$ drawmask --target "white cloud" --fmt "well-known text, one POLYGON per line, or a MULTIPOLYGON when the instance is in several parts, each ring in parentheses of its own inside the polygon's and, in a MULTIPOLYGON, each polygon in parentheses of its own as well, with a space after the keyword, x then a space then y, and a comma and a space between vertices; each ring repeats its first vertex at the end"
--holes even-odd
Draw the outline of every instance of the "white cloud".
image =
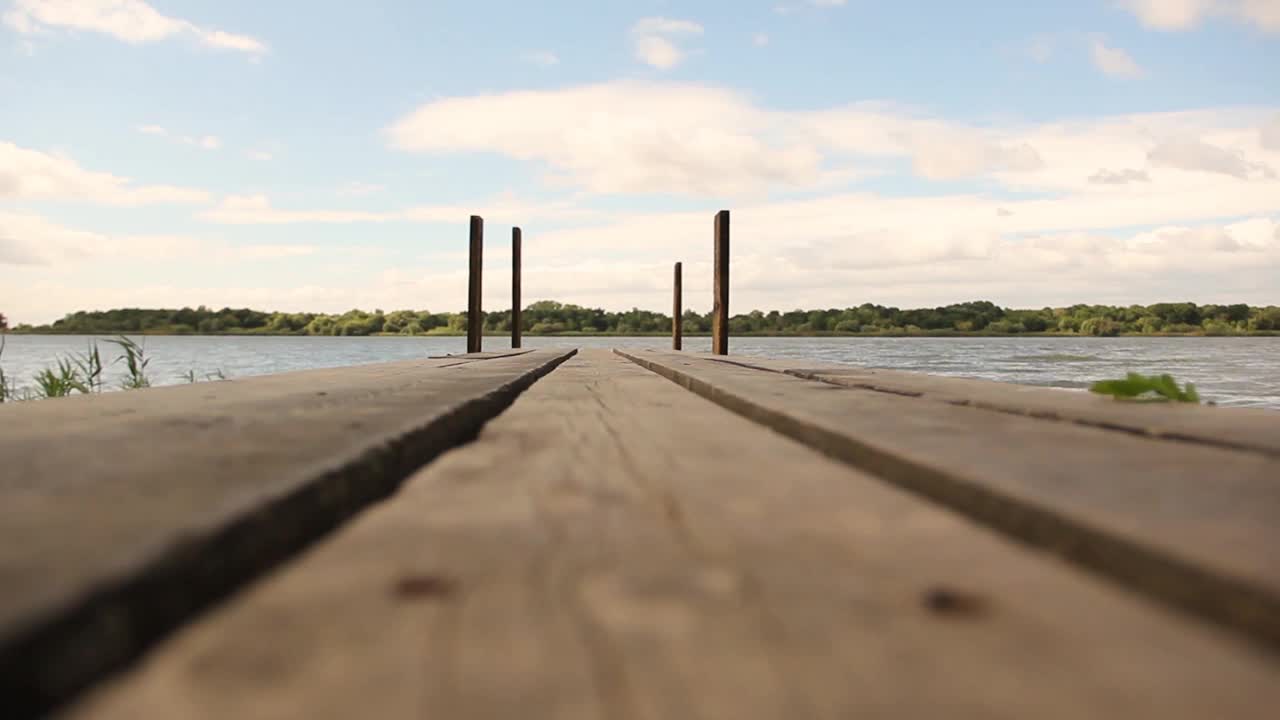
POLYGON ((1280 167, 1280 154, 1261 145, 1275 111, 1229 110, 1148 114, 1029 126, 1008 123, 982 127, 947 122, 889 105, 867 103, 821 110, 782 111, 761 107, 734 91, 704 86, 664 83, 615 82, 599 85, 443 99, 428 103, 394 123, 387 131, 392 146, 408 151, 438 153, 491 152, 544 167, 553 181, 597 193, 643 192, 697 196, 749 198, 774 189, 821 190, 834 178, 863 175, 883 167, 886 160, 909 159, 916 175, 929 180, 987 176, 1011 190, 1028 191, 1116 192, 1121 186, 1089 181, 1103 169, 1148 170, 1152 188, 1221 192, 1221 182, 1190 173, 1177 162, 1149 166, 1148 154, 1163 143, 1194 136, 1241 155, 1250 180, 1266 179, 1266 167, 1280 167))
MULTIPOLYGON (((869 300, 922 306, 986 295, 1005 303, 1032 305, 1080 301, 1151 302, 1171 296, 1273 302, 1280 270, 1280 239, 1275 235, 1280 217, 1280 183, 1258 172, 1240 176, 1148 163, 1150 152, 1190 132, 1253 163, 1280 157, 1260 148, 1258 111, 1215 111, 1138 115, 1035 126, 978 129, 958 127, 881 108, 863 107, 774 119, 796 134, 817 126, 847 152, 921 155, 920 168, 950 172, 967 168, 1029 195, 990 194, 889 196, 867 193, 840 193, 810 200, 770 202, 755 198, 734 201, 736 307, 832 306, 869 300), (952 157, 937 148, 954 145, 974 148, 952 157), (1154 227, 1153 231, 1118 233, 1113 228, 1154 227), (1017 150, 1035 147, 1035 159, 1017 150), (1240 224, 1219 218, 1253 218, 1240 224)), ((534 294, 617 307, 659 307, 669 261, 685 260, 689 293, 701 296, 710 212, 608 216, 603 223, 538 233, 530 256, 543 266, 537 276, 562 278, 572 294, 526 279, 534 294), (592 266, 588 290, 566 278, 593 259, 610 259, 592 266)))
POLYGON ((919 117, 893 107, 866 104, 796 115, 789 118, 797 131, 830 151, 859 155, 910 158, 917 175, 931 179, 950 179, 1000 170, 1020 171, 1039 168, 1042 164, 1037 150, 1024 142, 1011 143, 992 132, 919 117))
POLYGON ((1174 138, 1161 143, 1148 153, 1148 159, 1152 165, 1191 171, 1218 173, 1242 179, 1258 175, 1275 178, 1274 171, 1266 164, 1247 161, 1240 152, 1234 152, 1200 140, 1183 138, 1174 138))
MULTIPOLYGON (((735 202, 735 308, 830 307, 870 301, 919 306, 983 297, 1014 305, 1070 304, 1084 298, 1101 302, 1152 302, 1173 297, 1212 301, 1274 301, 1275 277, 1280 276, 1280 183, 1198 174, 1199 184, 1164 183, 1153 173, 1151 181, 1100 187, 1077 175, 1078 191, 1018 199, 988 194, 905 196, 847 192, 808 200, 735 202), (1148 231, 1116 233, 1116 227, 1153 227, 1148 231)), ((463 239, 467 216, 474 211, 494 225, 537 223, 545 227, 526 237, 525 295, 610 307, 661 307, 667 296, 670 261, 684 260, 690 307, 708 295, 710 212, 648 213, 591 212, 572 203, 517 202, 509 198, 452 207, 429 207, 375 214, 374 220, 449 223, 463 239)), ((367 307, 423 306, 456 309, 465 295, 465 257, 437 257, 421 267, 397 266, 394 288, 375 285, 341 291, 355 294, 311 299, 313 310, 328 302, 367 307)), ((353 220, 326 211, 277 211, 264 199, 246 204, 267 215, 252 220, 289 222, 353 220)), ((1088 135, 1081 129, 1029 130, 1050 139, 1056 133, 1088 135)), ((501 288, 485 298, 494 308, 502 305, 501 288)), ((488 259, 502 262, 501 242, 488 259)), ((292 290, 282 289, 266 297, 285 298, 292 290)))
POLYGON ((764 47, 770 44, 770 38, 768 34, 760 32, 753 35, 752 42, 756 47, 764 47))
POLYGON ((139 133, 160 137, 171 138, 173 141, 188 145, 195 146, 208 150, 215 150, 221 148, 221 141, 217 136, 209 135, 198 137, 187 135, 173 135, 167 128, 157 125, 141 125, 136 128, 139 133))
POLYGON ((74 230, 60 226, 37 215, 0 211, 0 265, 42 265, 56 262, 68 254, 76 255, 91 249, 102 237, 93 233, 74 230))
POLYGON ((13 6, 4 15, 4 22, 20 34, 33 34, 49 27, 102 33, 131 44, 141 44, 155 42, 179 35, 187 35, 210 47, 260 54, 268 50, 264 42, 252 37, 198 26, 186 20, 165 16, 141 0, 15 0, 13 6))
MULTIPOLYGON (((228 196, 216 207, 198 214, 200 219, 213 223, 249 225, 323 224, 385 223, 394 222, 439 223, 465 223, 470 215, 478 214, 490 221, 528 222, 538 220, 579 220, 593 217, 597 214, 565 201, 525 202, 508 195, 464 205, 419 206, 396 210, 378 211, 321 209, 291 210, 276 208, 264 194, 242 196, 228 196)), ((358 190, 381 187, 355 185, 358 190)))
MULTIPOLYGON (((1189 299, 1199 302, 1275 303, 1275 277, 1280 276, 1280 213, 1245 213, 1245 221, 1186 222, 1174 217, 1146 231, 1117 233, 1071 222, 1091 205, 1081 199, 1056 210, 1051 203, 1015 202, 1003 217, 997 210, 1007 205, 978 197, 893 198, 870 195, 845 195, 830 198, 734 208, 734 312, 801 307, 843 307, 868 301, 916 308, 983 297, 1022 308, 1086 301, 1120 303, 1189 299)), ((705 312, 710 302, 710 212, 619 216, 591 227, 526 234, 524 286, 527 299, 551 298, 614 309, 637 307, 663 309, 669 301, 670 262, 685 261, 686 306, 705 312)), ((42 321, 84 307, 193 305, 199 303, 287 310, 340 311, 354 307, 459 309, 465 304, 466 258, 461 252, 379 271, 371 263, 365 284, 257 286, 218 286, 173 285, 144 277, 124 289, 93 279, 72 283, 36 274, 40 266, 12 266, 9 277, 32 278, 6 311, 22 321, 42 321)), ((134 238, 119 247, 121 260, 157 253, 176 259, 185 252, 204 253, 218 243, 184 245, 178 238, 134 238)), ((318 262, 322 252, 266 246, 234 252, 276 257, 308 252, 318 262)), ((484 298, 488 308, 506 307, 506 287, 490 282, 484 298)), ((502 237, 486 256, 492 274, 506 271, 502 237)), ((1113 205, 1129 219, 1154 217, 1160 210, 1135 207, 1126 201, 1113 205)), ((454 216, 460 247, 465 236, 466 214, 454 216)))
POLYGON ((1096 37, 1092 39, 1091 50, 1091 55, 1094 65, 1105 74, 1112 77, 1133 78, 1142 76, 1145 72, 1126 51, 1120 48, 1109 47, 1103 38, 1096 37))
POLYGON ((696 22, 684 20, 673 20, 661 17, 648 17, 640 20, 630 29, 634 51, 637 58, 646 64, 662 70, 672 69, 683 61, 685 54, 673 38, 703 34, 703 27, 696 22))
POLYGON ((118 235, 67 228, 36 214, 0 211, 0 265, 21 266, 56 266, 61 268, 79 263, 107 261, 113 259, 131 261, 145 259, 149 262, 164 260, 198 260, 202 262, 228 262, 300 257, 316 253, 316 248, 310 245, 260 244, 240 245, 219 241, 173 235, 118 235))
MULTIPOLYGON (((735 255, 767 257, 788 248, 803 248, 814 242, 827 242, 847 248, 846 254, 861 267, 877 268, 924 262, 949 254, 982 255, 988 245, 1018 247, 1025 237, 1103 236, 1120 227, 1209 225, 1221 217, 1280 217, 1279 183, 1256 183, 1231 193, 1209 194, 1196 190, 1158 191, 1143 183, 1140 187, 1021 200, 983 195, 890 196, 871 193, 845 193, 809 200, 734 205, 735 255)), ((710 212, 615 215, 607 222, 539 233, 537 256, 547 262, 570 262, 581 256, 584 246, 622 261, 677 260, 690 251, 695 259, 709 246, 710 212)), ((826 266, 828 258, 819 252, 808 256, 815 272, 826 266)))
POLYGON ((233 50, 255 54, 265 53, 268 47, 261 41, 249 36, 229 33, 216 30, 204 30, 196 29, 196 33, 203 43, 211 47, 233 50))
POLYGON ((1265 122, 1259 129, 1259 144, 1264 148, 1271 151, 1280 152, 1280 114, 1265 122))
POLYGON ((1234 21, 1252 25, 1267 32, 1280 32, 1280 3, 1275 0, 1119 0, 1121 6, 1130 11, 1146 26, 1162 30, 1186 30, 1196 26, 1209 17, 1225 17, 1234 21))
POLYGON ((395 214, 361 211, 331 210, 292 211, 273 208, 265 194, 242 196, 228 196, 217 207, 200 213, 199 218, 212 222, 228 224, 272 224, 386 222, 398 219, 395 214))
POLYGON ((1235 10, 1236 16, 1259 27, 1267 32, 1280 32, 1280 3, 1275 0, 1238 0, 1235 10))
POLYGON ((637 21, 632 28, 632 32, 636 34, 663 34, 667 35, 682 34, 694 34, 699 35, 703 33, 703 27, 694 21, 669 19, 662 17, 648 17, 637 21))
POLYGON ((1214 0, 1120 0, 1120 4, 1136 15, 1141 22, 1151 27, 1167 30, 1184 29, 1194 26, 1215 4, 1214 0))
POLYGON ((844 6, 847 2, 847 0, 810 0, 810 3, 819 7, 835 7, 844 6))
POLYGON ((1146 71, 1127 50, 1110 45, 1106 36, 1100 33, 1082 33, 1069 31, 1037 34, 1023 39, 1020 43, 1009 47, 1007 51, 1010 55, 1039 64, 1045 64, 1056 56, 1075 57, 1078 52, 1087 58, 1096 69, 1111 77, 1134 78, 1145 75, 1146 71))
POLYGON ((1150 177, 1147 171, 1129 168, 1118 171, 1112 171, 1105 169, 1101 169, 1088 179, 1090 183, 1101 184, 1126 184, 1132 182, 1150 182, 1150 177))
MULTIPOLYGON (((408 150, 445 153, 491 152, 542 166, 564 184, 598 192, 655 192, 705 198, 735 211, 735 309, 836 306, 868 301, 917 306, 982 297, 1013 305, 1069 304, 1076 301, 1149 302, 1177 297, 1206 301, 1275 302, 1280 266, 1280 184, 1269 169, 1280 166, 1277 108, 1230 108, 1106 117, 1035 124, 1008 121, 966 126, 890 105, 863 104, 804 111, 771 109, 729 90, 684 84, 612 83, 594 86, 444 99, 429 103, 388 129, 391 143, 408 150), (850 192, 828 180, 908 165, 919 178, 982 178, 968 194, 922 183, 911 193, 850 192), (767 193, 777 187, 823 196, 781 201, 767 193)), ((440 225, 412 230, 428 238, 465 239, 466 218, 476 212, 495 227, 517 224, 536 229, 526 235, 526 295, 619 308, 665 306, 671 261, 684 260, 691 308, 709 295, 710 213, 612 211, 587 193, 559 202, 505 196, 456 205, 390 208, 377 196, 316 207, 250 194, 226 198, 200 218, 218 224, 273 225, 272 237, 305 239, 311 231, 290 224, 422 223, 440 225)), ((290 286, 206 289, 148 285, 145 268, 129 294, 88 278, 81 289, 38 278, 77 254, 57 255, 0 233, 0 257, 8 257, 4 284, 29 310, 54 316, 83 304, 192 304, 204 302, 290 309, 415 306, 457 310, 465 296, 465 257, 435 255, 418 266, 398 259, 390 282, 323 288, 290 286)), ((65 235, 56 246, 75 249, 114 241, 122 257, 173 256, 219 245, 184 245, 173 237, 125 238, 27 221, 24 237, 65 235)), ((110 181, 53 184, 61 197, 136 198, 139 185, 92 172, 110 181)), ((20 186, 0 145, 0 197, 36 198, 28 181, 20 186)), ((325 229, 356 247, 390 234, 356 226, 325 229)), ((319 252, 297 264, 302 281, 320 261, 319 252)), ((265 257, 296 252, 287 244, 253 250, 265 257)), ((373 263, 348 272, 377 279, 373 263)), ((499 239, 490 259, 500 260, 504 233, 491 231, 499 239)), ((485 302, 501 303, 501 286, 485 302)))
POLYGON ((521 92, 440 100, 423 106, 388 129, 392 144, 404 150, 446 152, 496 152, 520 159, 541 161, 570 181, 600 192, 664 192, 706 194, 748 192, 768 184, 806 183, 819 177, 820 156, 811 145, 771 134, 774 119, 731 92, 707 87, 618 82, 560 90, 521 92))
MULTIPOLYGON (((1003 142, 1024 142, 1035 149, 1043 162, 1042 167, 1014 173, 996 172, 991 175, 1003 186, 1017 191, 1124 194, 1130 197, 1130 202, 1144 202, 1161 209, 1169 206, 1168 192, 1199 194, 1207 198, 1225 198, 1237 192, 1265 187, 1269 168, 1280 164, 1280 154, 1261 147, 1257 127, 1268 111, 1220 109, 1216 110, 1141 114, 1046 124, 1032 127, 1010 127, 995 132, 994 138, 1003 142), (1150 154, 1168 144, 1186 143, 1190 139, 1211 144, 1237 157, 1247 170, 1243 177, 1235 170, 1233 175, 1205 173, 1200 166, 1174 160, 1162 163, 1151 161, 1150 154), (1101 171, 1122 169, 1145 172, 1150 181, 1122 184, 1091 182, 1101 171)), ((1165 159, 1168 149, 1156 153, 1157 160, 1165 159)))
POLYGON ((560 58, 553 52, 543 50, 526 53, 523 58, 526 62, 544 67, 551 67, 560 64, 560 58))
POLYGON ((487 223, 502 224, 581 222, 599 218, 601 213, 568 200, 558 201, 528 201, 519 199, 509 193, 504 193, 492 198, 465 204, 411 207, 398 213, 399 217, 407 221, 429 223, 465 223, 471 214, 482 216, 487 223))
POLYGON ((205 191, 169 186, 140 186, 126 178, 82 168, 71 158, 19 147, 11 143, 0 142, 0 198, 31 199, 63 199, 80 200, 109 205, 130 206, 169 203, 202 203, 210 199, 205 191))
POLYGON ((271 161, 274 157, 273 153, 263 150, 250 150, 245 154, 251 159, 262 161, 271 161))
POLYGON ((635 50, 637 57, 645 63, 653 67, 665 70, 673 68, 683 60, 683 52, 668 39, 658 36, 642 36, 635 39, 635 50))
MULTIPOLYGON (((1178 217, 1276 205, 1274 198, 1258 197, 1230 208, 1215 208, 1205 201, 1184 213, 1135 206, 1122 198, 1091 217, 1092 200, 1001 202, 979 197, 895 198, 871 195, 846 195, 816 200, 735 208, 735 309, 845 306, 865 301, 922 306, 982 297, 1016 305, 1068 304, 1080 301, 1152 302, 1177 296, 1219 302, 1230 297, 1272 303, 1280 271, 1280 215, 1249 215, 1251 220, 1228 223, 1194 221, 1181 225, 1178 217), (1157 226, 1153 231, 1123 234, 1108 231, 1129 221, 1157 226)), ((662 306, 670 260, 684 260, 686 289, 692 308, 709 292, 709 212, 625 217, 611 224, 539 234, 525 261, 542 267, 525 273, 529 297, 555 297, 619 308, 662 306), (543 280, 546 267, 568 270, 582 266, 581 250, 591 246, 604 258, 603 239, 612 259, 583 281, 594 290, 587 290, 565 272, 560 286, 543 280)))

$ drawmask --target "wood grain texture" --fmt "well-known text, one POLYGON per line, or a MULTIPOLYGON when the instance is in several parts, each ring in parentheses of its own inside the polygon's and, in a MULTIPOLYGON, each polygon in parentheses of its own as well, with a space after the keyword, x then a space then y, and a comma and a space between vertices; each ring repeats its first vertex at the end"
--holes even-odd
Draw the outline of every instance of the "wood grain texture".
POLYGON ((94 678, 136 655, 145 645, 239 583, 268 568, 394 489, 405 477, 438 454, 466 440, 534 380, 568 356, 564 351, 542 351, 495 357, 455 357, 306 372, 2 406, 0 412, 0 589, 0 692, 7 712, 33 712, 52 705, 94 678))
MULTIPOLYGON (((918 373, 857 367, 809 361, 745 358, 730 361, 758 368, 852 388, 907 396, 1048 420, 1068 422, 1166 439, 1258 452, 1280 458, 1280 412, 1253 408, 1225 408, 1188 404, 1160 404, 1127 402, 1092 394, 974 379, 942 377, 918 373)), ((702 357, 717 359, 713 355, 702 353, 702 357)))
POLYGON ((830 455, 960 511, 1024 540, 1042 546, 1109 576, 1130 587, 1233 628, 1273 648, 1280 646, 1280 554, 1280 462, 1261 454, 1156 439, 1065 423, 1041 422, 1011 414, 926 401, 897 394, 861 391, 686 354, 643 351, 622 354, 719 404, 830 455))
POLYGON ((1207 624, 1194 623, 736 416, 618 357, 587 350, 542 379, 482 431, 476 442, 449 452, 409 480, 398 493, 154 650, 136 670, 99 689, 67 713, 74 720, 156 717, 209 718, 598 718, 644 720, 788 718, 1129 719, 1263 718, 1280 703, 1280 672, 1273 658, 1207 624))

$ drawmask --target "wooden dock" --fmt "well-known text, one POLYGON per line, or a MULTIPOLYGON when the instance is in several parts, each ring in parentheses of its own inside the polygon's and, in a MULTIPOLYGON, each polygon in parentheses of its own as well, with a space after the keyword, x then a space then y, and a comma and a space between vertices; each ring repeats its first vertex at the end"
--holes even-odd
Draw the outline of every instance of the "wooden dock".
POLYGON ((895 718, 1271 718, 1280 706, 1280 413, 1118 402, 1060 391, 829 365, 674 352, 563 349, 488 353, 0 406, 0 693, 7 718, 55 712, 67 718, 895 718))

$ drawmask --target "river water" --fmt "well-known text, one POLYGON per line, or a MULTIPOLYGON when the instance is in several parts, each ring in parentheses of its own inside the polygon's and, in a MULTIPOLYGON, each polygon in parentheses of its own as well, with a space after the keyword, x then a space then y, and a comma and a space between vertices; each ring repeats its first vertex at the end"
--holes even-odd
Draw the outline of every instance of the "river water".
MULTIPOLYGON (((1123 376, 1124 372, 1169 373, 1179 380, 1195 382, 1203 398, 1223 405, 1280 408, 1280 337, 1232 338, 1197 337, 1109 338, 1021 337, 907 338, 742 338, 731 339, 732 354, 819 361, 1066 388, 1080 389, 1097 380, 1123 376)), ((297 337, 153 336, 144 339, 150 377, 154 385, 181 384, 190 370, 200 379, 220 372, 231 378, 315 368, 379 362, 465 352, 465 337, 297 337)), ((93 337, 8 335, 0 366, 22 386, 33 387, 31 376, 57 359, 83 350, 93 337)), ((669 347, 669 338, 529 337, 525 347, 669 347)), ((710 338, 686 338, 686 350, 710 350, 710 338)), ((117 348, 98 339, 104 363, 118 355, 117 348)), ((505 338, 487 337, 485 348, 493 351, 510 346, 505 338)), ((108 369, 109 383, 115 385, 124 372, 119 362, 108 369)))

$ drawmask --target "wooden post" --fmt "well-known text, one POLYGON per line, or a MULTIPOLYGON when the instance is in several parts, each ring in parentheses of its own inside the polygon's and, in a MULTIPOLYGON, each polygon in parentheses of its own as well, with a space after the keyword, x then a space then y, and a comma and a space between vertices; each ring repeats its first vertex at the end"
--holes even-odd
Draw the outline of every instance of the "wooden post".
POLYGON ((730 214, 728 210, 722 210, 715 216, 714 233, 714 297, 712 319, 712 352, 715 354, 728 355, 729 320, 730 246, 730 214))
POLYGON ((483 221, 480 216, 470 216, 470 255, 469 276, 467 353, 477 353, 482 351, 483 316, 482 311, 483 221))
POLYGON ((512 230, 512 285, 511 348, 521 348, 522 335, 521 275, 522 230, 515 226, 512 230))
POLYGON ((682 262, 675 262, 674 269, 673 312, 672 332, 673 340, 673 350, 682 350, 682 262))

